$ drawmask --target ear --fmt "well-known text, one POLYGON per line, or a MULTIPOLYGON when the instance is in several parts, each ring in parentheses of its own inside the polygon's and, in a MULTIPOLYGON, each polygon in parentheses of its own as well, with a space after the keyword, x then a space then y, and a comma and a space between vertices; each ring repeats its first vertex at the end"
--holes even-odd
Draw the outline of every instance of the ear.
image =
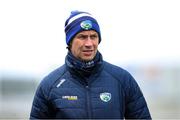
POLYGON ((72 45, 72 41, 71 40, 69 44, 66 48, 70 51, 71 51, 72 45))

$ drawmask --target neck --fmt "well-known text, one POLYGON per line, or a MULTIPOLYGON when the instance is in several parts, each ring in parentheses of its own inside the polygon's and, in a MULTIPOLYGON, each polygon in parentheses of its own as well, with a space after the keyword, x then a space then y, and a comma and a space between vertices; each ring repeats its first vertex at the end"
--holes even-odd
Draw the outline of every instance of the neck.
POLYGON ((79 71, 86 73, 92 72, 93 70, 97 65, 98 64, 102 62, 102 57, 100 53, 98 52, 97 51, 96 55, 93 60, 89 61, 83 61, 78 59, 74 56, 72 56, 74 55, 70 52, 69 51, 66 57, 66 62, 67 66, 74 69, 74 70, 79 71))

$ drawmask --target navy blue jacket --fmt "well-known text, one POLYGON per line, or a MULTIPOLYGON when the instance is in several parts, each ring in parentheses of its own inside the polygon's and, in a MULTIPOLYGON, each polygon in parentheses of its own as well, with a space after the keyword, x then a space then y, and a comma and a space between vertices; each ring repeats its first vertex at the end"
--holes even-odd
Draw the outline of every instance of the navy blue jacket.
POLYGON ((76 72, 69 67, 65 64, 51 73, 46 77, 44 79, 40 84, 36 92, 34 99, 30 116, 30 119, 37 118, 86 118, 86 119, 90 118, 112 119, 118 118, 125 119, 135 118, 138 119, 151 119, 151 117, 144 97, 137 83, 131 75, 125 70, 117 66, 111 64, 107 62, 103 61, 102 63, 97 66, 90 76, 86 77, 81 74, 76 72))

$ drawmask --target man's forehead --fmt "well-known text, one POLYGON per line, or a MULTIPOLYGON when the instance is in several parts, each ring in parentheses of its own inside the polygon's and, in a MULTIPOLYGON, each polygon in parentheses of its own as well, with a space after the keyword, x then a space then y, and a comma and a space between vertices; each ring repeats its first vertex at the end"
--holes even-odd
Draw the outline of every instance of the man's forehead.
POLYGON ((84 35, 95 34, 99 34, 95 31, 93 30, 89 30, 87 31, 83 31, 78 33, 77 35, 84 35))

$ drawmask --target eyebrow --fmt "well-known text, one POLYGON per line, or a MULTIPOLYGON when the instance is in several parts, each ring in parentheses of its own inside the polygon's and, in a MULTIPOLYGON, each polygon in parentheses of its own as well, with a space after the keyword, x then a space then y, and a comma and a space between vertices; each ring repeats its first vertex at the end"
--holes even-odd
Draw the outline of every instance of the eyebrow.
MULTIPOLYGON (((76 35, 79 36, 90 36, 86 34, 80 33, 76 35)), ((99 35, 96 33, 93 33, 91 34, 90 35, 91 36, 99 35)))

